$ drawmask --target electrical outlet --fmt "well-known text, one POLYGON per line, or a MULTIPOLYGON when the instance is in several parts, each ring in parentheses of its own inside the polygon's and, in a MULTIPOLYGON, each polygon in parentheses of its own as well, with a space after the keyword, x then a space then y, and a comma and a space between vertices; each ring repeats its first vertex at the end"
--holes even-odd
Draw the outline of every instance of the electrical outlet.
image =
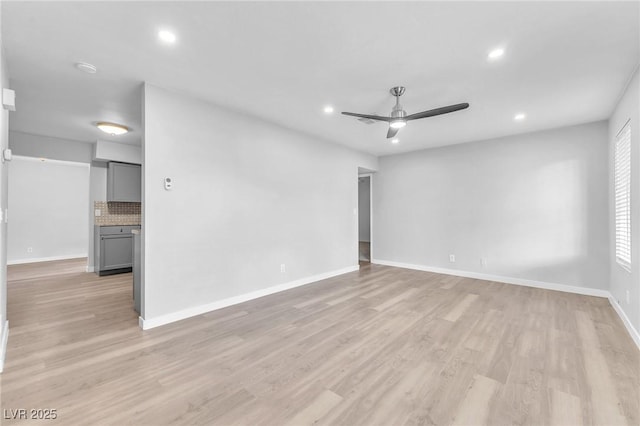
POLYGON ((485 258, 481 258, 480 261, 480 263, 482 267, 486 267, 487 265, 487 259, 485 258))
POLYGON ((450 254, 449 257, 449 262, 454 263, 455 261, 455 256, 454 254, 450 254))
POLYGON ((285 264, 281 264, 280 267, 280 271, 281 273, 285 273, 286 271, 286 266, 285 264))
POLYGON ((95 216, 97 217, 101 216, 101 209, 95 209, 95 216))
POLYGON ((33 248, 32 247, 28 247, 27 249, 27 253, 31 253, 33 252, 33 248))
POLYGON ((627 304, 630 304, 631 301, 630 296, 630 291, 628 290, 626 290, 626 300, 627 304))

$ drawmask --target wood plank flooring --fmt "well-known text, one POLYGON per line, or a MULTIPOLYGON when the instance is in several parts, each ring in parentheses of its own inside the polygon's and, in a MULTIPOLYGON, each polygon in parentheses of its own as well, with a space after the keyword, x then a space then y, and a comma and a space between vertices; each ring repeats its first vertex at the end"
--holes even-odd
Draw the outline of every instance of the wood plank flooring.
POLYGON ((13 409, 57 409, 57 420, 45 422, 69 425, 125 425, 204 424, 227 425, 510 425, 640 425, 640 354, 606 299, 375 265, 354 272, 147 331, 139 330, 131 299, 131 274, 101 277, 76 269, 67 261, 42 270, 43 265, 9 267, 8 314, 11 328, 5 370, 0 379, 3 414, 2 424, 25 424, 29 421, 7 419, 13 409))

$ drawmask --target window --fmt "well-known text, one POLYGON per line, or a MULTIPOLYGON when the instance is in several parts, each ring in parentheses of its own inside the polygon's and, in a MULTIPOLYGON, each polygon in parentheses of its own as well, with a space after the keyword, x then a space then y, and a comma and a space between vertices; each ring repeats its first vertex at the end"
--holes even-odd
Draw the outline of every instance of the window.
POLYGON ((631 268, 631 204, 630 200, 631 184, 631 145, 630 124, 629 120, 616 136, 615 145, 614 174, 615 214, 615 251, 617 263, 630 272, 631 268))

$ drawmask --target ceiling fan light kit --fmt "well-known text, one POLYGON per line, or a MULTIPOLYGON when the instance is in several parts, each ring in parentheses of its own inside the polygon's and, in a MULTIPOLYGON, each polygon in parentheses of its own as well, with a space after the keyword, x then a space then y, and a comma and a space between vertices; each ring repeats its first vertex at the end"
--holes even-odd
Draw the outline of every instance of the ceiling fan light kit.
POLYGON ((342 112, 343 115, 356 117, 360 120, 366 120, 383 121, 389 123, 387 138, 393 138, 401 128, 405 127, 408 121, 445 114, 465 109, 469 107, 469 103, 462 103, 438 108, 408 115, 399 103, 399 98, 405 93, 405 87, 401 86, 397 86, 390 89, 390 93, 396 98, 396 103, 391 112, 390 116, 379 116, 375 115, 346 112, 342 112))

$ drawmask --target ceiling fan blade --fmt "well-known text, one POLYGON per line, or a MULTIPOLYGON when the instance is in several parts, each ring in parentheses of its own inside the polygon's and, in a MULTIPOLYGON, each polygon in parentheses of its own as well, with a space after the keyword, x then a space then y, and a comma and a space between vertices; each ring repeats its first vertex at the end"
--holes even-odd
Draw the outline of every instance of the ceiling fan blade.
POLYGON ((392 138, 397 134, 400 129, 401 128, 397 128, 389 127, 387 135, 387 138, 392 138))
POLYGON ((362 114, 347 112, 342 112, 343 115, 352 116, 361 118, 365 118, 373 120, 389 122, 393 119, 391 117, 387 117, 374 115, 362 114))
POLYGON ((465 109, 469 107, 469 103, 462 103, 438 108, 409 115, 404 119, 408 120, 412 120, 430 117, 449 113, 465 109))

